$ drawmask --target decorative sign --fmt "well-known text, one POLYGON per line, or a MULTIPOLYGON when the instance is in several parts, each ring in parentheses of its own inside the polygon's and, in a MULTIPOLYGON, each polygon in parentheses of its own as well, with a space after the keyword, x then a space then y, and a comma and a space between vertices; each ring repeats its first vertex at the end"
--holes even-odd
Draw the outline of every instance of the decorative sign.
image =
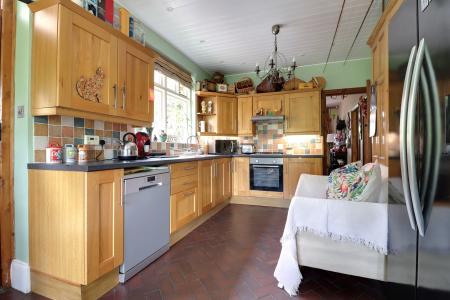
POLYGON ((76 85, 76 90, 80 97, 86 100, 96 102, 100 102, 102 98, 101 90, 103 89, 105 75, 103 69, 100 67, 96 70, 96 74, 91 78, 86 79, 83 75, 77 82, 76 85))

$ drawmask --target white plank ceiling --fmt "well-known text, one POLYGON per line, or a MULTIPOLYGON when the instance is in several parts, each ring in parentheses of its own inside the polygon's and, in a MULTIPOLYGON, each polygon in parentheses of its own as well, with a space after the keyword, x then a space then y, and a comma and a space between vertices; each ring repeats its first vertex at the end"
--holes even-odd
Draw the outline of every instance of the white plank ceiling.
MULTIPOLYGON (((342 4, 342 0, 174 0, 121 0, 120 2, 134 15, 150 28, 159 34, 200 66, 210 72, 219 71, 229 74, 253 71, 256 61, 262 65, 273 49, 273 37, 271 30, 272 24, 281 24, 282 28, 278 36, 279 49, 289 60, 295 55, 298 65, 311 65, 325 62, 330 47, 342 4)), ((329 62, 340 61, 345 59, 371 0, 347 0, 329 62)), ((375 0, 349 58, 353 59, 370 57, 370 50, 366 43, 371 32, 381 14, 381 0, 375 0)))

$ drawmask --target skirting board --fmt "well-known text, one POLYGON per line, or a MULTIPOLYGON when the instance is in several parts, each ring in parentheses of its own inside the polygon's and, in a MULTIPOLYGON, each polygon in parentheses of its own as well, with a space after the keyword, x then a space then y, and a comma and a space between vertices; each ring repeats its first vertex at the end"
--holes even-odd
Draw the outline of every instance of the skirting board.
POLYGON ((12 288, 24 293, 30 293, 31 291, 31 285, 30 268, 28 264, 28 263, 15 259, 14 258, 11 264, 11 284, 12 288))
POLYGON ((282 208, 288 208, 290 204, 290 199, 276 198, 254 197, 253 197, 234 196, 229 203, 234 204, 254 205, 261 206, 277 207, 282 208))
POLYGON ((171 234, 170 239, 170 245, 172 246, 198 227, 209 219, 216 214, 221 210, 228 205, 229 205, 229 201, 225 201, 225 202, 215 207, 211 210, 190 223, 185 226, 179 230, 171 234))

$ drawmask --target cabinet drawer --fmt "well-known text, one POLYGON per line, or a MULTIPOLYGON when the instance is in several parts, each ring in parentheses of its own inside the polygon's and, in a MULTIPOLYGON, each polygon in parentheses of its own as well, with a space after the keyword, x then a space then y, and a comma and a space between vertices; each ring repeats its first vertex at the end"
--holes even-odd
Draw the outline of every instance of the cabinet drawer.
POLYGON ((177 178, 172 178, 171 183, 171 195, 176 194, 180 192, 185 191, 188 189, 195 188, 197 187, 197 176, 195 171, 195 176, 185 176, 177 178))
POLYGON ((194 162, 190 162, 174 164, 170 165, 171 174, 171 178, 174 179, 181 177, 188 176, 193 176, 197 177, 198 168, 198 164, 195 160, 194 162))

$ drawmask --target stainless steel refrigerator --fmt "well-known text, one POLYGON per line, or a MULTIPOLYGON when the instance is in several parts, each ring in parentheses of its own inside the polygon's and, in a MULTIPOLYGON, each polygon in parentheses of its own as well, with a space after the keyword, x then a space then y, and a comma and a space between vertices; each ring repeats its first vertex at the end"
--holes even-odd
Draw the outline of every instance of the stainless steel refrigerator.
POLYGON ((408 251, 401 251, 395 256, 392 270, 394 281, 401 284, 385 284, 382 293, 388 298, 419 299, 450 299, 450 158, 448 150, 450 144, 448 99, 450 94, 450 0, 405 0, 388 25, 389 65, 389 156, 390 179, 389 198, 394 194, 394 187, 399 186, 403 196, 404 222, 408 228, 399 238, 409 245, 408 251))

